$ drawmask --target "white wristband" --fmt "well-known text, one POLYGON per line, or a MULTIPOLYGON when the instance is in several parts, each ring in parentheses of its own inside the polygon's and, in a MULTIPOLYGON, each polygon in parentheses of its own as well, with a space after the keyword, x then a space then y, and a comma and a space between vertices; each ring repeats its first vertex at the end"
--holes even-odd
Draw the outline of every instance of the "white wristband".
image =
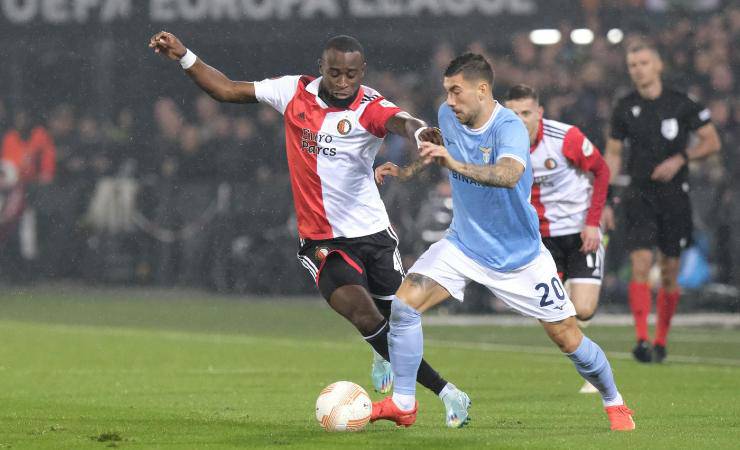
POLYGON ((417 148, 420 148, 421 146, 422 141, 420 139, 420 135, 422 131, 428 128, 429 127, 422 127, 418 129, 417 129, 414 134, 415 140, 416 140, 417 148))
POLYGON ((179 60, 180 64, 183 69, 188 69, 194 65, 197 59, 197 57, 190 49, 186 49, 186 52, 184 56, 179 60))

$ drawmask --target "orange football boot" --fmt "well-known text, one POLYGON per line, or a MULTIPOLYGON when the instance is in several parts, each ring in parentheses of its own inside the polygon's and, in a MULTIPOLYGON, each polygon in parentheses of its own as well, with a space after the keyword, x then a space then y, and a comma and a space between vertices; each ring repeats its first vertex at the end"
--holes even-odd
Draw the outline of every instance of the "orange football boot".
POLYGON ((378 420, 389 420, 395 422, 397 426, 409 427, 415 423, 417 417, 418 401, 416 402, 414 407, 412 410, 406 411, 400 410, 397 405, 393 402, 392 397, 388 397, 378 402, 373 402, 370 422, 374 422, 378 420))
POLYGON ((632 417, 633 412, 624 405, 618 405, 616 406, 604 407, 610 421, 612 431, 629 431, 635 429, 635 423, 632 417))

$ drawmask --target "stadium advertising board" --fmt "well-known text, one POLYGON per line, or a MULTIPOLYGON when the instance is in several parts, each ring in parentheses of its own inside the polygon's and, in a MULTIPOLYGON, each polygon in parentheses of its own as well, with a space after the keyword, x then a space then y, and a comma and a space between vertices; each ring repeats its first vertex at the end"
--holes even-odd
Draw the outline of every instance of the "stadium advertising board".
POLYGON ((0 0, 0 21, 15 25, 32 24, 62 25, 67 24, 104 24, 114 22, 140 20, 163 23, 179 21, 196 22, 292 20, 332 19, 393 18, 424 16, 447 16, 458 17, 472 15, 494 16, 509 15, 529 15, 537 13, 542 2, 534 0, 0 0))

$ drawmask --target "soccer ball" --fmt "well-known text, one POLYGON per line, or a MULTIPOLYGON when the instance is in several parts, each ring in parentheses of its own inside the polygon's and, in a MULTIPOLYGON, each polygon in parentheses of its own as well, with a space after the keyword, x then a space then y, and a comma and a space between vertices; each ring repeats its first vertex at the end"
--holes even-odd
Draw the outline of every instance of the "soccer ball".
POLYGON ((322 390, 316 402, 316 417, 322 427, 327 431, 358 431, 364 428, 370 419, 372 408, 372 403, 367 393, 361 386, 349 381, 339 381, 331 384, 322 390))

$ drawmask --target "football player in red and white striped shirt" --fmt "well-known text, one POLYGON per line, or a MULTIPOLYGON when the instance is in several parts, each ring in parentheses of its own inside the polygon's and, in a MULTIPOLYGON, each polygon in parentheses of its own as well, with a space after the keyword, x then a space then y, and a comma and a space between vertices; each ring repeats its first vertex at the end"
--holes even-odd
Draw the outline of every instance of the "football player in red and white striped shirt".
MULTIPOLYGON (((506 107, 513 110, 525 122, 530 138, 530 155, 534 176, 531 201, 538 214, 543 242, 552 254, 560 276, 566 284, 580 321, 585 323, 593 316, 597 308, 603 272, 604 250, 600 228, 600 219, 606 200, 610 171, 599 151, 577 127, 544 118, 537 92, 529 86, 518 85, 511 88, 507 95, 506 107)), ((586 387, 580 392, 597 392, 586 387)))
MULTIPOLYGON (((320 78, 304 75, 278 77, 256 82, 233 81, 198 58, 171 33, 159 32, 151 38, 149 46, 170 59, 178 61, 197 85, 218 101, 237 103, 266 103, 284 115, 286 149, 300 241, 298 258, 316 282, 318 289, 333 309, 350 321, 376 351, 372 376, 377 391, 389 392, 393 376, 388 361, 387 335, 391 301, 403 278, 404 274, 397 246, 398 242, 374 181, 373 162, 387 132, 403 135, 418 145, 423 139, 441 143, 441 135, 422 121, 403 111, 372 88, 362 85, 366 67, 363 47, 350 36, 337 36, 329 40, 324 48, 319 66, 320 78)), ((441 397, 447 407, 449 392, 458 391, 423 360, 418 371, 418 381, 441 397)), ((423 164, 412 165, 411 171, 421 170, 423 164)))

